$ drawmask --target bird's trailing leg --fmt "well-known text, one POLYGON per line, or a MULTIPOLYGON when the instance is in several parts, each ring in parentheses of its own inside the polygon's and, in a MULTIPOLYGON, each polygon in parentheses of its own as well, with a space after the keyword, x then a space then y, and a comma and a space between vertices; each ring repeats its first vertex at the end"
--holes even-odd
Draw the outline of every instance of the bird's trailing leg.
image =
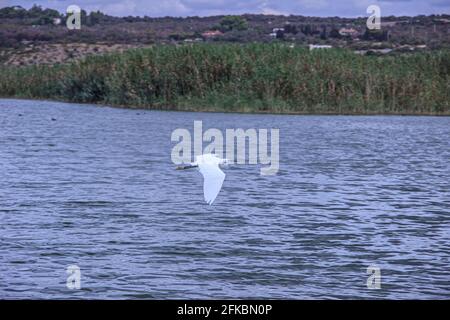
POLYGON ((178 166, 177 165, 176 170, 184 170, 198 167, 198 165, 194 165, 188 164, 190 165, 186 165, 178 166))

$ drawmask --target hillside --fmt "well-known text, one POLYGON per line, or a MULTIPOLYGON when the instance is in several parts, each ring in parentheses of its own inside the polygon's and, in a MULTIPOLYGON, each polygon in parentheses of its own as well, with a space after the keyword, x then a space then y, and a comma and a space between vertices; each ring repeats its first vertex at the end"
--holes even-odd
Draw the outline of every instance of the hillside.
POLYGON ((347 48, 363 53, 369 52, 383 54, 392 50, 396 52, 408 52, 448 48, 450 44, 450 15, 439 15, 408 17, 382 17, 382 30, 374 32, 366 29, 366 17, 354 19, 333 17, 327 18, 296 16, 254 15, 174 18, 170 17, 159 18, 141 17, 111 17, 100 12, 82 13, 82 26, 80 30, 68 30, 65 25, 66 16, 56 11, 35 6, 28 10, 15 6, 0 9, 0 63, 18 65, 65 62, 88 55, 123 50, 128 48, 148 46, 155 44, 186 44, 202 42, 239 43, 261 42, 265 43, 280 42, 298 46, 306 46, 310 44, 326 44, 335 47, 347 48))

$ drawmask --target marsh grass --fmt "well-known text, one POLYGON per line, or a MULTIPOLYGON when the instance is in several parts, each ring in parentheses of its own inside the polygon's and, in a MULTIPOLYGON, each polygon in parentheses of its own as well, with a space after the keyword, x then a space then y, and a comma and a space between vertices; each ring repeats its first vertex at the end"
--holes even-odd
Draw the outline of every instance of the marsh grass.
POLYGON ((199 44, 182 46, 161 45, 143 49, 133 49, 126 52, 92 56, 66 65, 15 67, 1 67, 0 72, 0 96, 62 100, 74 102, 111 104, 132 107, 175 110, 293 113, 373 114, 450 114, 450 51, 438 51, 382 57, 357 55, 350 51, 342 49, 308 51, 303 48, 293 48, 280 44, 199 44))

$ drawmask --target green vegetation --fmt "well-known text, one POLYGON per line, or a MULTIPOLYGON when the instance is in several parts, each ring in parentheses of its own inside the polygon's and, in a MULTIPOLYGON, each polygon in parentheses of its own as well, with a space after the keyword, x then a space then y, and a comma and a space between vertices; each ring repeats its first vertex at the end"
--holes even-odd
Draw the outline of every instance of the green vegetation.
POLYGON ((52 24, 54 18, 60 18, 61 16, 59 12, 55 10, 51 9, 42 9, 42 6, 33 5, 28 11, 20 6, 6 7, 0 8, 0 19, 20 19, 28 21, 31 24, 36 24, 41 25, 48 24, 52 24))
POLYGON ((225 16, 220 22, 219 27, 218 25, 217 29, 223 32, 231 31, 235 30, 240 31, 247 30, 248 28, 248 24, 244 17, 238 16, 225 16))
POLYGON ((303 48, 294 48, 281 44, 249 44, 245 45, 219 44, 200 44, 181 46, 162 45, 144 49, 136 49, 120 54, 96 55, 67 65, 14 67, 0 67, 0 96, 59 100, 173 110, 266 112, 281 113, 291 113, 418 114, 450 114, 450 52, 446 50, 403 55, 377 57, 356 55, 350 51, 339 49, 309 51, 303 48))

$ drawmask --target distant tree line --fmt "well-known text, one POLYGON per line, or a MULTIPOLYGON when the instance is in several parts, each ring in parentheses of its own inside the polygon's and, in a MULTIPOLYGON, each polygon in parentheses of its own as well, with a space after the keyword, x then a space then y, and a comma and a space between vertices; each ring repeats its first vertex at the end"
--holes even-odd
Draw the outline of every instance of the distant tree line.
POLYGON ((99 11, 88 12, 81 10, 82 29, 77 31, 65 29, 67 14, 51 9, 45 9, 35 4, 28 10, 18 6, 0 8, 0 48, 18 48, 28 41, 57 43, 80 42, 89 43, 102 42, 135 44, 170 43, 188 40, 192 41, 201 38, 205 31, 220 30, 222 35, 202 38, 209 41, 246 43, 251 42, 270 42, 275 40, 305 43, 318 42, 347 47, 354 43, 355 35, 340 33, 341 27, 357 29, 357 37, 364 42, 372 41, 405 44, 426 44, 430 47, 437 48, 448 47, 450 43, 448 29, 450 15, 437 15, 410 17, 384 17, 383 22, 394 22, 392 26, 378 30, 365 30, 365 18, 354 19, 334 17, 324 18, 316 17, 294 16, 258 15, 254 14, 204 17, 164 17, 158 18, 146 17, 118 17, 110 16, 99 11), (59 22, 60 26, 55 26, 59 22))
MULTIPOLYGON (((34 5, 28 10, 20 6, 5 7, 0 9, 0 19, 19 20, 21 23, 31 25, 47 25, 54 24, 54 19, 60 18, 62 22, 66 22, 67 14, 62 14, 56 10, 52 9, 44 9, 38 5, 34 5)), ((119 21, 123 19, 121 18, 109 16, 99 11, 93 11, 88 14, 85 10, 81 10, 81 19, 82 25, 92 26, 101 23, 110 23, 119 21)), ((126 16, 123 20, 126 21, 130 18, 126 16)))
POLYGON ((6 7, 0 9, 0 19, 16 19, 27 20, 31 24, 43 25, 53 23, 53 19, 61 17, 61 15, 58 11, 51 9, 42 9, 42 7, 37 5, 33 5, 28 11, 20 6, 6 7))

